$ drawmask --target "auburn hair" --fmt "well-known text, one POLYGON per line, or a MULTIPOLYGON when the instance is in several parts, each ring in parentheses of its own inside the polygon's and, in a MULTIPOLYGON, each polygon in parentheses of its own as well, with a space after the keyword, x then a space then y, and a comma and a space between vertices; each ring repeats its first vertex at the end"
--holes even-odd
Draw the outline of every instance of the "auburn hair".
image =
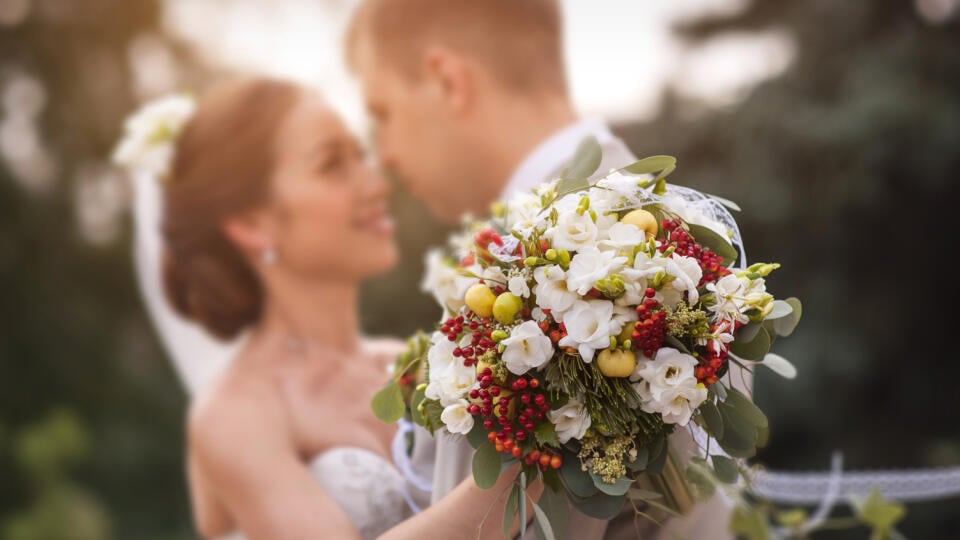
POLYGON ((225 219, 265 204, 270 196, 270 182, 277 156, 277 133, 302 91, 293 83, 264 78, 254 78, 223 83, 207 92, 200 98, 195 114, 178 138, 170 178, 164 189, 162 228, 164 242, 163 277, 165 293, 177 312, 201 325, 219 339, 230 339, 259 319, 263 305, 263 287, 256 273, 240 251, 227 237, 222 228, 225 219))

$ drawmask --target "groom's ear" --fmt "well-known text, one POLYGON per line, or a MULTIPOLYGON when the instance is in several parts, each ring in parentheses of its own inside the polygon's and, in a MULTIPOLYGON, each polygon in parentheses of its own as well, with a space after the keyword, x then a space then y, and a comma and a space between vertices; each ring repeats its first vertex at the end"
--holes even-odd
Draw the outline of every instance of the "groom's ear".
POLYGON ((255 256, 274 246, 266 222, 266 218, 259 212, 250 212, 229 217, 221 221, 221 230, 228 240, 244 253, 255 256))
POLYGON ((435 46, 426 48, 423 58, 423 71, 426 83, 439 99, 448 104, 455 112, 460 113, 467 109, 474 99, 476 88, 476 75, 473 70, 474 66, 463 57, 444 47, 435 46))

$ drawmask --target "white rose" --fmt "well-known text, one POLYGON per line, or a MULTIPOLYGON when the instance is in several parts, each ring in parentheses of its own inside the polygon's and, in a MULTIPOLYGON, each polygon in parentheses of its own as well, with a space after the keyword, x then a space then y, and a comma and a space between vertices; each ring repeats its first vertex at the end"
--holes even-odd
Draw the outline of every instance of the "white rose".
POLYGON ((447 428, 451 433, 468 434, 474 426, 474 417, 467 412, 468 402, 464 399, 460 399, 455 402, 445 407, 441 413, 440 418, 447 428))
POLYGON ((501 342, 505 347, 502 358, 508 370, 514 374, 521 375, 531 369, 540 367, 553 356, 554 350, 551 340, 546 336, 534 321, 526 321, 513 329, 510 336, 501 342))
POLYGON ((508 281, 508 288, 511 293, 521 298, 526 298, 530 296, 530 290, 526 278, 523 276, 515 276, 508 281))
POLYGON ((627 260, 626 257, 619 257, 613 252, 601 252, 595 247, 585 247, 572 258, 566 276, 568 289, 582 295, 587 294, 595 285, 598 280, 603 279, 619 270, 627 260))
POLYGON ((598 232, 597 226, 589 212, 577 213, 575 209, 562 211, 558 210, 559 214, 556 225, 547 229, 543 236, 551 241, 552 247, 572 251, 577 251, 585 247, 593 245, 596 241, 598 232))
POLYGON ((533 291, 537 298, 537 303, 540 308, 550 310, 555 320, 562 322, 564 313, 570 309, 581 298, 577 293, 569 291, 567 284, 565 271, 558 265, 537 267, 534 273, 535 285, 533 291))
POLYGON ((592 361, 595 351, 610 347, 610 336, 619 331, 613 318, 614 304, 606 300, 592 300, 588 301, 578 301, 564 316, 564 324, 568 334, 559 341, 560 346, 576 347, 584 361, 588 363, 592 361))
POLYGON ((661 414, 665 423, 686 426, 695 411, 708 398, 708 392, 705 387, 694 384, 687 384, 672 388, 661 394, 661 399, 657 401, 647 401, 642 408, 648 412, 661 414))
POLYGON ((579 401, 571 397, 566 404, 559 408, 548 412, 549 421, 554 424, 558 439, 562 443, 566 443, 571 439, 580 439, 584 436, 591 425, 591 419, 583 404, 579 401))

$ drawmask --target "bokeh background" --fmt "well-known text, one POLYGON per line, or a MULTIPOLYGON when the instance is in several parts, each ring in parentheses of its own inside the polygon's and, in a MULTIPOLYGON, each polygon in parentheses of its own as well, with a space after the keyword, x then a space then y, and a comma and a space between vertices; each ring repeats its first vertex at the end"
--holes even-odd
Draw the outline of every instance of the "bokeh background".
MULTIPOLYGON (((801 377, 790 383, 761 371, 755 399, 771 414, 772 437, 758 461, 782 470, 826 469, 832 451, 842 451, 848 469, 885 469, 960 466, 960 364, 955 343, 957 290, 950 258, 958 247, 955 218, 960 186, 960 0, 691 0, 679 3, 567 0, 567 53, 575 103, 584 114, 605 116, 638 155, 672 154, 680 160, 672 180, 735 200, 744 208, 739 220, 751 260, 783 263, 769 284, 778 296, 796 295, 804 301, 804 319, 798 331, 776 349, 798 365, 801 377)), ((143 309, 132 268, 129 184, 107 161, 125 115, 140 103, 170 91, 197 89, 227 73, 260 72, 295 78, 323 89, 361 134, 366 129, 355 86, 341 66, 341 34, 352 0, 0 0, 0 539, 193 539, 182 461, 184 394, 143 309)), ((394 203, 404 256, 399 269, 365 287, 363 305, 366 332, 402 336, 432 323, 437 310, 418 287, 423 251, 447 233, 400 189, 394 203)), ((912 504, 901 530, 912 539, 960 539, 960 499, 912 504)), ((821 538, 866 538, 866 530, 817 535, 821 538)))

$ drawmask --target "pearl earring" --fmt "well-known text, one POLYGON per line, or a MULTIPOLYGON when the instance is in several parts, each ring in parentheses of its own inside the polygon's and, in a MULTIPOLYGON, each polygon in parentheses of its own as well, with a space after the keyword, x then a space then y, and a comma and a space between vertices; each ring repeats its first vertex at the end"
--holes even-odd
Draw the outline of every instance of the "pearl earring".
POLYGON ((267 246, 261 253, 261 258, 262 262, 266 265, 271 266, 275 264, 277 260, 277 255, 276 250, 271 246, 267 246))

